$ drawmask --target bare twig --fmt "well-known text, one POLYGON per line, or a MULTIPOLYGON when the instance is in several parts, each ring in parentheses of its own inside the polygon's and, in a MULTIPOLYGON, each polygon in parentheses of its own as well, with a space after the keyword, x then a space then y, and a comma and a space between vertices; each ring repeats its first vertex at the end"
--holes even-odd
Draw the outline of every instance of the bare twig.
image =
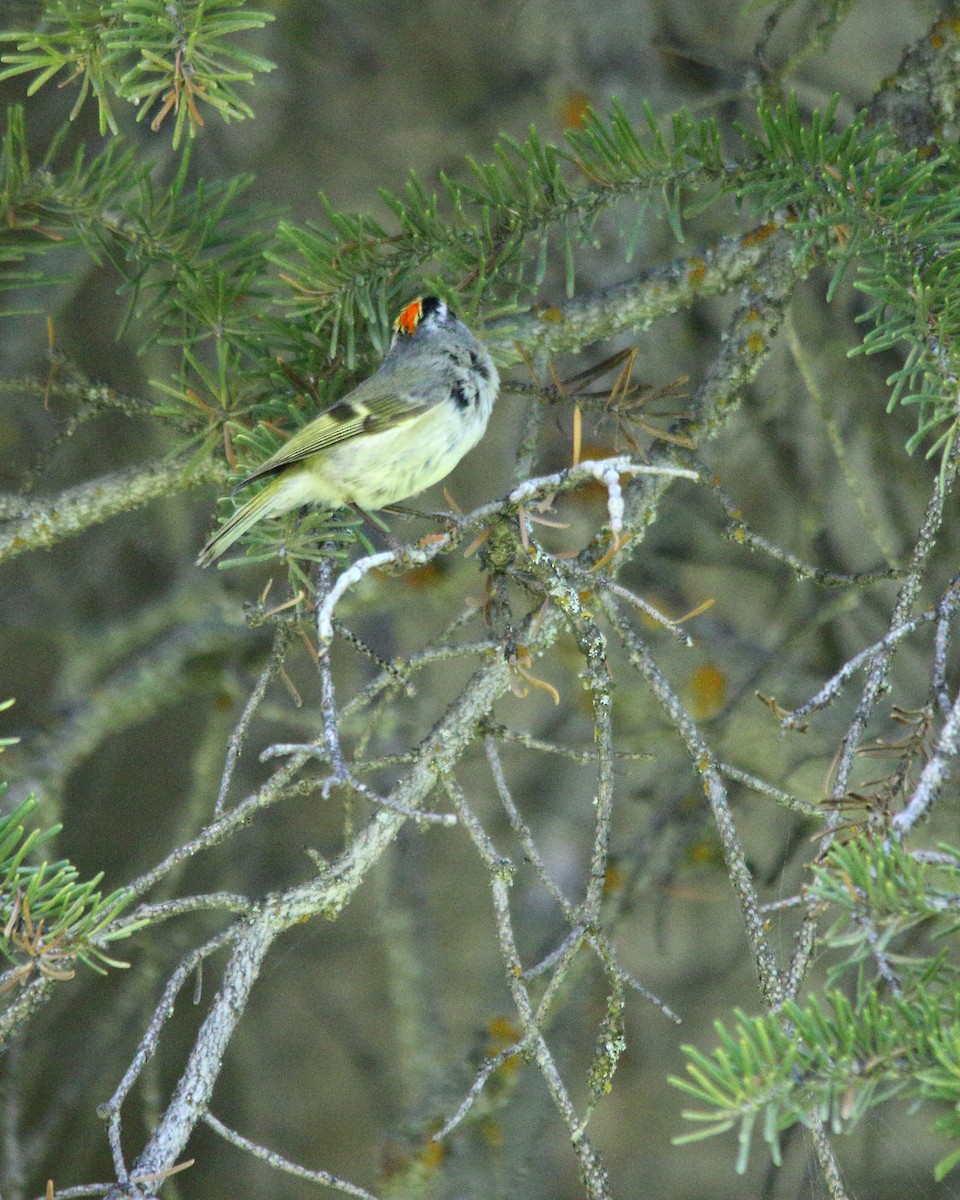
POLYGON ((698 476, 694 470, 668 465, 638 464, 625 455, 609 459, 583 462, 566 470, 528 480, 514 489, 506 498, 480 507, 467 520, 458 522, 456 530, 441 535, 427 547, 406 547, 399 551, 384 551, 362 558, 341 573, 322 602, 318 602, 317 622, 321 648, 325 647, 334 637, 334 610, 346 592, 373 570, 392 564, 421 567, 440 554, 450 552, 469 530, 482 527, 503 514, 516 511, 519 506, 534 499, 571 489, 587 479, 597 479, 605 483, 610 493, 610 510, 611 528, 616 535, 623 530, 623 508, 618 479, 620 473, 636 477, 651 475, 670 479, 681 478, 696 480, 698 476))
POLYGON ((372 1193, 329 1172, 307 1168, 288 1159, 276 1152, 254 1142, 226 1126, 208 1111, 203 1114, 202 1119, 207 1125, 226 1141, 280 1171, 333 1189, 361 1200, 378 1200, 372 1193))
POLYGON ((270 681, 282 666, 285 655, 288 637, 288 631, 284 625, 279 625, 276 630, 270 656, 258 679, 257 683, 249 697, 236 727, 228 740, 226 759, 218 796, 214 811, 218 816, 222 813, 243 742, 253 718, 263 699, 270 681))
POLYGON ((743 849, 730 810, 722 773, 710 749, 640 638, 623 620, 612 604, 606 603, 606 612, 626 649, 631 661, 641 673, 685 743, 695 769, 703 781, 705 794, 712 810, 730 877, 738 898, 746 932, 752 948, 762 994, 770 1008, 777 1007, 782 997, 782 981, 767 935, 765 923, 743 849))
POLYGON ((545 887, 561 908, 571 928, 568 938, 539 964, 526 970, 526 978, 530 979, 554 966, 559 957, 566 953, 569 944, 584 938, 593 948, 609 973, 651 1002, 672 1021, 679 1022, 679 1018, 668 1006, 621 966, 606 935, 599 926, 589 927, 584 923, 582 910, 570 902, 550 875, 530 830, 520 814, 507 783, 495 738, 490 732, 484 739, 487 756, 497 791, 513 830, 521 844, 525 857, 533 866, 545 887))
POLYGON ((831 587, 861 586, 902 577, 904 573, 902 569, 893 565, 874 571, 848 574, 829 571, 804 561, 794 554, 751 529, 744 520, 741 512, 716 480, 712 480, 710 485, 713 492, 729 521, 728 534, 737 543, 764 553, 774 560, 788 567, 798 580, 811 579, 822 586, 831 587))
MULTIPOLYGON (((937 611, 928 610, 892 629, 881 639, 849 659, 833 677, 810 699, 782 717, 781 726, 785 729, 791 729, 802 723, 810 714, 824 708, 834 700, 844 685, 860 667, 875 662, 877 655, 890 651, 901 641, 922 625, 936 619, 937 611)), ((953 606, 960 604, 959 592, 953 606)))
POLYGON ((922 770, 918 783, 906 807, 892 818, 891 826, 896 833, 902 836, 909 832, 928 812, 944 784, 954 769, 960 750, 960 695, 958 695, 941 730, 934 752, 922 770))
POLYGON ((508 986, 512 995, 528 1052, 540 1071, 556 1107, 568 1129, 573 1147, 580 1164, 581 1179, 591 1200, 608 1200, 610 1193, 609 1182, 600 1156, 587 1139, 583 1122, 576 1111, 539 1027, 537 1015, 523 979, 523 968, 516 945, 509 906, 509 888, 513 870, 509 861, 501 857, 479 822, 469 809, 462 791, 448 775, 443 781, 458 814, 488 871, 492 886, 498 937, 508 986))
MULTIPOLYGON (((156 1051, 163 1027, 173 1014, 174 1003, 185 982, 207 957, 236 940, 240 930, 240 926, 231 926, 186 955, 168 981, 151 1020, 132 1060, 113 1095, 98 1111, 108 1122, 108 1136, 118 1183, 124 1189, 129 1181, 121 1141, 121 1112, 124 1101, 145 1067, 156 1051)), ((174 1164, 176 1153, 165 1163, 151 1165, 148 1170, 161 1170, 174 1164)))
MULTIPOLYGON (((892 634, 906 625, 920 589, 926 566, 942 525, 945 500, 955 480, 960 459, 960 438, 954 445, 941 477, 936 481, 922 520, 916 543, 891 615, 890 629, 892 634)), ((875 653, 853 718, 844 737, 834 776, 833 796, 838 799, 846 792, 855 755, 866 727, 887 680, 894 646, 882 648, 875 653)), ((829 822, 832 826, 839 823, 839 814, 832 812, 829 822)))

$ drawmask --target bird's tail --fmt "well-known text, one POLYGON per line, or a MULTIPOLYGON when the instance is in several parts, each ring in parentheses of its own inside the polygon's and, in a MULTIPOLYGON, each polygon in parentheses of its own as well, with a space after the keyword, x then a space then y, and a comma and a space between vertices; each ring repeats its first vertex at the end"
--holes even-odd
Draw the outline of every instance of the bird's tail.
POLYGON ((284 503, 284 499, 280 494, 283 489, 284 481, 282 477, 277 477, 265 486, 245 504, 240 507, 208 540, 198 556, 197 566, 206 567, 222 555, 246 532, 260 520, 268 516, 288 511, 291 505, 284 503))

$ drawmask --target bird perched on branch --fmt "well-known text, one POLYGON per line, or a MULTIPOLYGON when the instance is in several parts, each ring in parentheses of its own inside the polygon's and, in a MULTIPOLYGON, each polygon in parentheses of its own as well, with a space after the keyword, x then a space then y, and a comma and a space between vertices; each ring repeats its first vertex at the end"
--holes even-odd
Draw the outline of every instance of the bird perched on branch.
POLYGON ((400 501, 440 481, 483 436, 499 389, 499 375, 487 349, 439 298, 427 295, 408 303, 394 322, 391 346, 377 371, 303 428, 237 487, 270 477, 266 486, 239 508, 207 541, 197 560, 199 566, 210 565, 257 522, 309 504, 334 509, 345 506, 371 511, 400 501))

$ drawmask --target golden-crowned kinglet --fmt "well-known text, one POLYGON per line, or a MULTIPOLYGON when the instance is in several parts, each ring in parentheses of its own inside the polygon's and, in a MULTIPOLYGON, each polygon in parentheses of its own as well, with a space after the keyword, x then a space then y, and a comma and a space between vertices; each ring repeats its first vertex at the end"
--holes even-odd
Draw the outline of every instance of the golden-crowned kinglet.
POLYGON ((302 429, 237 487, 269 475, 273 479, 231 516, 208 540, 196 561, 202 567, 213 562, 258 521, 310 504, 333 509, 347 505, 370 511, 400 501, 441 480, 483 436, 499 386, 499 375, 487 349, 440 299, 429 295, 408 303, 396 320, 390 349, 376 372, 302 429))

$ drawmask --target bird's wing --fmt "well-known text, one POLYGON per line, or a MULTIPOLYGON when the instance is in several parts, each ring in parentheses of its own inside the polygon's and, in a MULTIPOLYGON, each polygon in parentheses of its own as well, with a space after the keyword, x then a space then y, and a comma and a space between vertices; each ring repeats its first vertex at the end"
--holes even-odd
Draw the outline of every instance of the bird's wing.
POLYGON ((318 452, 343 443, 362 434, 371 434, 415 418, 432 406, 432 398, 399 393, 393 388, 375 389, 360 387, 307 424, 245 479, 240 486, 291 464, 299 462, 318 452))

